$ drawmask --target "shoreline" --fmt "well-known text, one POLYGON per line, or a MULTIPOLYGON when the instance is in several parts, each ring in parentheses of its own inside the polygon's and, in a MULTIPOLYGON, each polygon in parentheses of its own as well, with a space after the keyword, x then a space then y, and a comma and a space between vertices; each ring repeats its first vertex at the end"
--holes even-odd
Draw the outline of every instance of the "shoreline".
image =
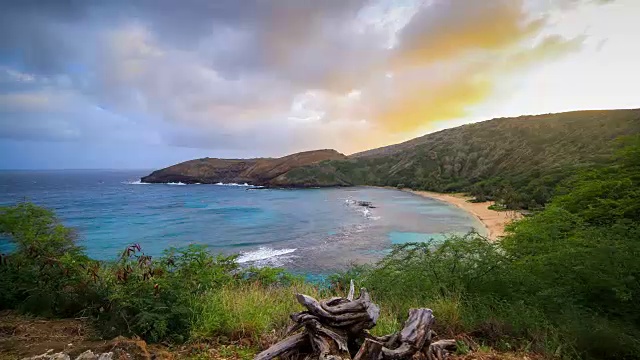
POLYGON ((512 221, 522 218, 522 215, 516 211, 498 211, 487 208, 495 202, 489 201, 478 203, 473 203, 466 201, 472 198, 458 193, 449 194, 407 189, 401 189, 403 191, 427 198, 443 202, 457 207, 471 214, 483 224, 486 230, 486 234, 487 238, 493 241, 497 240, 505 234, 505 226, 512 221))

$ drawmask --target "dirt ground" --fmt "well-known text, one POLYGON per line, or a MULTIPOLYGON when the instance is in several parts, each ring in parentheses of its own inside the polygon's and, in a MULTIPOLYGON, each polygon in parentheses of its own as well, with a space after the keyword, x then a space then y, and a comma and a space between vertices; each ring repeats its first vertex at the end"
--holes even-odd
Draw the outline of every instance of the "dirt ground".
MULTIPOLYGON (((250 360, 258 350, 244 344, 230 344, 200 343, 171 347, 163 345, 148 345, 143 340, 119 337, 111 340, 100 340, 90 325, 87 319, 39 319, 5 311, 0 313, 0 360, 13 360, 43 354, 50 350, 52 353, 65 352, 73 358, 87 350, 91 350, 95 353, 114 351, 114 359, 151 360, 156 359, 160 360, 177 359, 250 360)), ((543 358, 531 354, 503 353, 489 351, 476 352, 469 354, 452 356, 450 360, 539 360, 543 358)))
POLYGON ((20 358, 44 353, 51 348, 55 352, 65 351, 73 355, 81 353, 87 349, 91 349, 106 345, 107 341, 89 340, 95 337, 91 329, 83 319, 76 319, 46 320, 17 315, 11 312, 0 312, 0 357, 4 359, 20 358))
POLYGON ((114 352, 114 359, 150 360, 157 359, 200 359, 231 360, 252 359, 257 350, 243 345, 228 345, 201 343, 172 347, 154 344, 150 345, 139 339, 129 339, 121 337, 110 340, 100 340, 87 319, 40 319, 17 314, 15 312, 3 311, 0 315, 0 360, 18 359, 43 354, 48 351, 52 353, 65 352, 73 358, 87 350, 91 350, 95 353, 114 352))

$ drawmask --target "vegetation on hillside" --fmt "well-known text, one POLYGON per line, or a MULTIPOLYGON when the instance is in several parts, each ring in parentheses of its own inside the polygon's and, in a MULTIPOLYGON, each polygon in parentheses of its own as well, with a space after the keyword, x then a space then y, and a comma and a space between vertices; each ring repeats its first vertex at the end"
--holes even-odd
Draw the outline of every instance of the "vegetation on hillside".
POLYGON ((640 263, 637 259, 640 255, 640 137, 632 137, 606 166, 585 169, 561 184, 551 202, 542 210, 511 225, 507 236, 496 244, 475 235, 450 238, 442 244, 420 243, 397 246, 379 264, 354 268, 346 273, 333 275, 331 287, 318 287, 277 269, 239 269, 233 257, 213 256, 201 248, 169 249, 162 257, 150 259, 136 244, 126 249, 117 261, 107 263, 91 260, 76 243, 73 232, 61 224, 52 212, 27 203, 0 209, 0 232, 10 236, 17 249, 0 259, 0 309, 13 309, 44 316, 90 316, 104 336, 137 335, 151 341, 166 341, 177 343, 205 338, 223 341, 242 339, 261 347, 281 336, 290 312, 300 308, 291 299, 292 292, 303 292, 320 297, 342 294, 350 278, 367 287, 383 312, 376 331, 379 335, 397 330, 410 307, 432 307, 438 320, 436 330, 442 335, 461 336, 500 349, 532 351, 549 358, 640 359, 640 263))
POLYGON ((496 119, 462 126, 437 132, 400 144, 352 155, 348 160, 326 161, 318 165, 294 169, 283 176, 290 183, 303 183, 315 178, 330 178, 356 185, 396 186, 401 183, 412 189, 442 192, 467 192, 476 196, 479 200, 498 199, 510 208, 536 209, 550 200, 558 183, 582 169, 610 163, 610 157, 616 147, 615 139, 621 136, 640 133, 640 110, 583 111, 546 115, 496 119))
POLYGON ((613 166, 585 170, 564 183, 558 190, 558 194, 543 211, 510 225, 508 236, 498 243, 491 243, 479 238, 451 238, 438 248, 428 244, 409 244, 398 247, 377 266, 369 268, 356 268, 335 280, 343 282, 354 277, 370 289, 381 302, 395 306, 393 313, 402 313, 410 307, 429 304, 439 316, 442 331, 471 334, 478 339, 503 348, 524 348, 552 356, 575 358, 640 358, 640 241, 640 137, 625 138, 626 146, 616 154, 613 166))

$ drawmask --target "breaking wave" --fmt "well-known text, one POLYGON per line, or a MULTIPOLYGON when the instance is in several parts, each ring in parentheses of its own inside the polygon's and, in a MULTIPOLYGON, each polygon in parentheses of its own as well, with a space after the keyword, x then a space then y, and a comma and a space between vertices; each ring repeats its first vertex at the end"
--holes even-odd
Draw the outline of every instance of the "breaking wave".
POLYGON ((254 186, 247 183, 240 184, 236 183, 225 183, 219 182, 214 184, 214 185, 221 186, 233 186, 250 187, 254 187, 254 186))
POLYGON ((282 266, 293 257, 292 253, 298 249, 278 249, 278 250, 266 247, 260 247, 258 250, 243 252, 236 260, 239 264, 250 263, 255 266, 282 266))
POLYGON ((122 182, 122 184, 135 185, 148 185, 152 183, 142 182, 141 180, 137 180, 135 181, 126 181, 122 182))

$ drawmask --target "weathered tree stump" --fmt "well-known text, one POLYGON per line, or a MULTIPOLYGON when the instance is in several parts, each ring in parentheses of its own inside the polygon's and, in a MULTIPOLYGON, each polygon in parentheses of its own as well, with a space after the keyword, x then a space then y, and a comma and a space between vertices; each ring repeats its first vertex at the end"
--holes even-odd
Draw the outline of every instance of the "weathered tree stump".
POLYGON ((435 335, 431 328, 435 319, 430 308, 410 309, 408 318, 400 332, 380 337, 369 334, 368 330, 374 327, 379 316, 379 307, 373 303, 366 289, 362 288, 358 298, 354 299, 354 285, 352 280, 347 298, 335 297, 327 300, 319 301, 307 295, 297 294, 295 299, 308 310, 290 315, 293 324, 288 330, 287 337, 256 356, 253 360, 268 360, 276 358, 287 360, 393 360, 409 359, 444 360, 450 351, 455 350, 456 340, 444 340, 434 341, 435 335))

